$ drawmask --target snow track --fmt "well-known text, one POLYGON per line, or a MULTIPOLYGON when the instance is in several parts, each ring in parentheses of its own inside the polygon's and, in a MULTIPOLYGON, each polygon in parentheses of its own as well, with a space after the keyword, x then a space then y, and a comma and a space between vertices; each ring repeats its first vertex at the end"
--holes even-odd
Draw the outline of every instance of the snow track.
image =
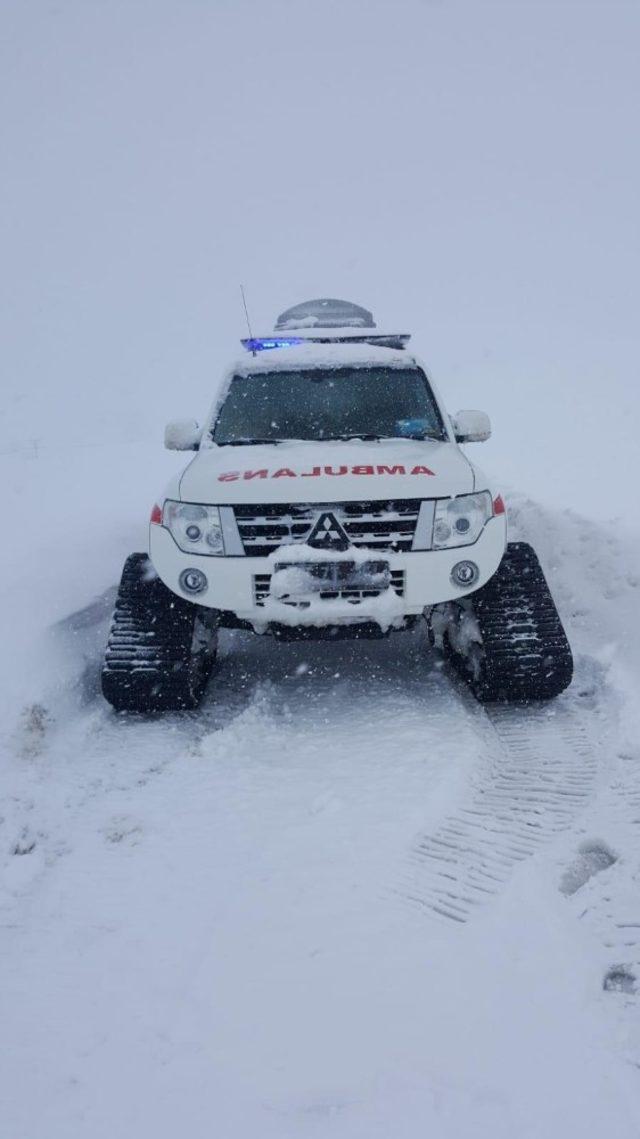
MULTIPOLYGON (((585 1139, 635 1139, 640 1130, 635 1067, 620 1065, 619 1054, 637 1064, 635 988, 640 971, 637 856, 640 783, 636 730, 618 740, 603 665, 593 665, 589 636, 574 685, 552 706, 482 709, 415 633, 367 643, 276 645, 269 639, 225 633, 221 660, 200 713, 157 717, 116 717, 97 695, 96 681, 112 599, 109 594, 61 623, 42 669, 52 680, 31 685, 7 748, 1 828, 0 924, 3 1126, 12 1139, 110 1139, 113 1134, 278 1139, 411 1139, 425 1131, 439 1138, 563 1139, 568 1124, 585 1139)), ((564 607, 572 613, 571 584, 565 583, 564 607)))
MULTIPOLYGON (((583 832, 574 849, 574 856, 560 878, 560 890, 567 898, 576 918, 588 930, 601 951, 600 965, 603 990, 622 994, 625 1014, 624 1049, 636 1067, 640 1062, 640 1033, 637 1022, 637 1002, 631 997, 640 990, 640 751, 638 745, 639 715, 635 696, 637 689, 630 676, 621 674, 617 677, 618 691, 629 690, 631 707, 621 737, 616 731, 607 738, 608 770, 599 800, 590 808, 584 821, 583 832)), ((610 689, 607 696, 615 704, 615 693, 610 689)))
POLYGON ((526 708, 493 706, 485 715, 496 740, 487 765, 459 806, 430 834, 424 836, 414 850, 413 861, 419 872, 412 875, 407 896, 439 917, 467 923, 476 908, 498 893, 507 881, 515 865, 534 854, 539 847, 557 833, 570 827, 589 800, 597 768, 597 756, 592 737, 578 717, 573 703, 566 699, 553 705, 526 708))

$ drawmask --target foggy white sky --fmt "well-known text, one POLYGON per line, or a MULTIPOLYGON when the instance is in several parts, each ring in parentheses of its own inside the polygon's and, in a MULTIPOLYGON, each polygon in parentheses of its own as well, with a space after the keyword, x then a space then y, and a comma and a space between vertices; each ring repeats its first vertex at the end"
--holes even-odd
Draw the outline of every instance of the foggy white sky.
MULTIPOLYGON (((479 405, 491 413, 496 436, 472 455, 517 488, 600 515, 637 513, 628 449, 635 450, 640 406, 638 395, 640 6, 634 3, 498 3, 239 0, 3 2, 0 65, 2 89, 2 386, 0 451, 31 437, 60 442, 159 439, 162 422, 174 414, 203 414, 222 367, 245 330, 237 283, 246 283, 255 326, 269 328, 278 310, 313 295, 340 295, 373 308, 380 324, 410 330, 451 407, 479 405)), ((136 450, 127 454, 135 479, 136 450)))

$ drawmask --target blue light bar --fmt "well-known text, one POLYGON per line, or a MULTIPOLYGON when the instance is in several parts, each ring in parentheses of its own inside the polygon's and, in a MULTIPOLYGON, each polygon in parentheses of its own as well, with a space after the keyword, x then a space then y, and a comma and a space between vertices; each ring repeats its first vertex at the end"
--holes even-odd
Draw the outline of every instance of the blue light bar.
POLYGON ((270 338, 248 338, 241 341, 244 348, 253 353, 269 349, 283 348, 300 345, 306 342, 303 338, 294 338, 268 337, 270 338))

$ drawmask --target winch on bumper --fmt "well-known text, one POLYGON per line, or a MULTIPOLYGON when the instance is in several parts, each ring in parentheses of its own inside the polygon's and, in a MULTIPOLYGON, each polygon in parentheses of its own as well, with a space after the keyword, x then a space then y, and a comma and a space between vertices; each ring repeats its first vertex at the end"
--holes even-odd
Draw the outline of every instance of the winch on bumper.
POLYGON ((246 556, 239 543, 237 555, 211 556, 182 552, 167 529, 160 525, 150 525, 150 558, 157 573, 170 590, 203 606, 231 614, 260 633, 277 624, 293 626, 333 626, 374 621, 382 630, 403 626, 405 619, 422 614, 425 608, 462 597, 484 585, 496 571, 503 556, 506 540, 506 521, 503 513, 489 519, 475 543, 464 546, 420 551, 380 550, 350 547, 345 550, 321 550, 299 542, 280 546, 267 556, 246 556), (207 582, 195 595, 183 586, 185 570, 198 570, 207 582), (472 565, 472 582, 464 571, 457 582, 453 572, 463 563, 472 565), (317 567, 327 566, 325 581, 317 567))

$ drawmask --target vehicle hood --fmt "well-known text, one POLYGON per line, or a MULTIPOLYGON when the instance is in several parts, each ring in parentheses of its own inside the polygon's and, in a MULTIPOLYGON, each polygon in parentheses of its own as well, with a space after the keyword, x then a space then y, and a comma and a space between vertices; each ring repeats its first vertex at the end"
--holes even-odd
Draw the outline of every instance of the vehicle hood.
POLYGON ((446 497, 474 491, 474 470, 460 449, 451 442, 392 439, 373 443, 358 440, 331 442, 286 442, 276 445, 206 446, 202 448, 181 476, 180 496, 183 501, 224 505, 259 502, 288 503, 332 502, 402 498, 446 497))

